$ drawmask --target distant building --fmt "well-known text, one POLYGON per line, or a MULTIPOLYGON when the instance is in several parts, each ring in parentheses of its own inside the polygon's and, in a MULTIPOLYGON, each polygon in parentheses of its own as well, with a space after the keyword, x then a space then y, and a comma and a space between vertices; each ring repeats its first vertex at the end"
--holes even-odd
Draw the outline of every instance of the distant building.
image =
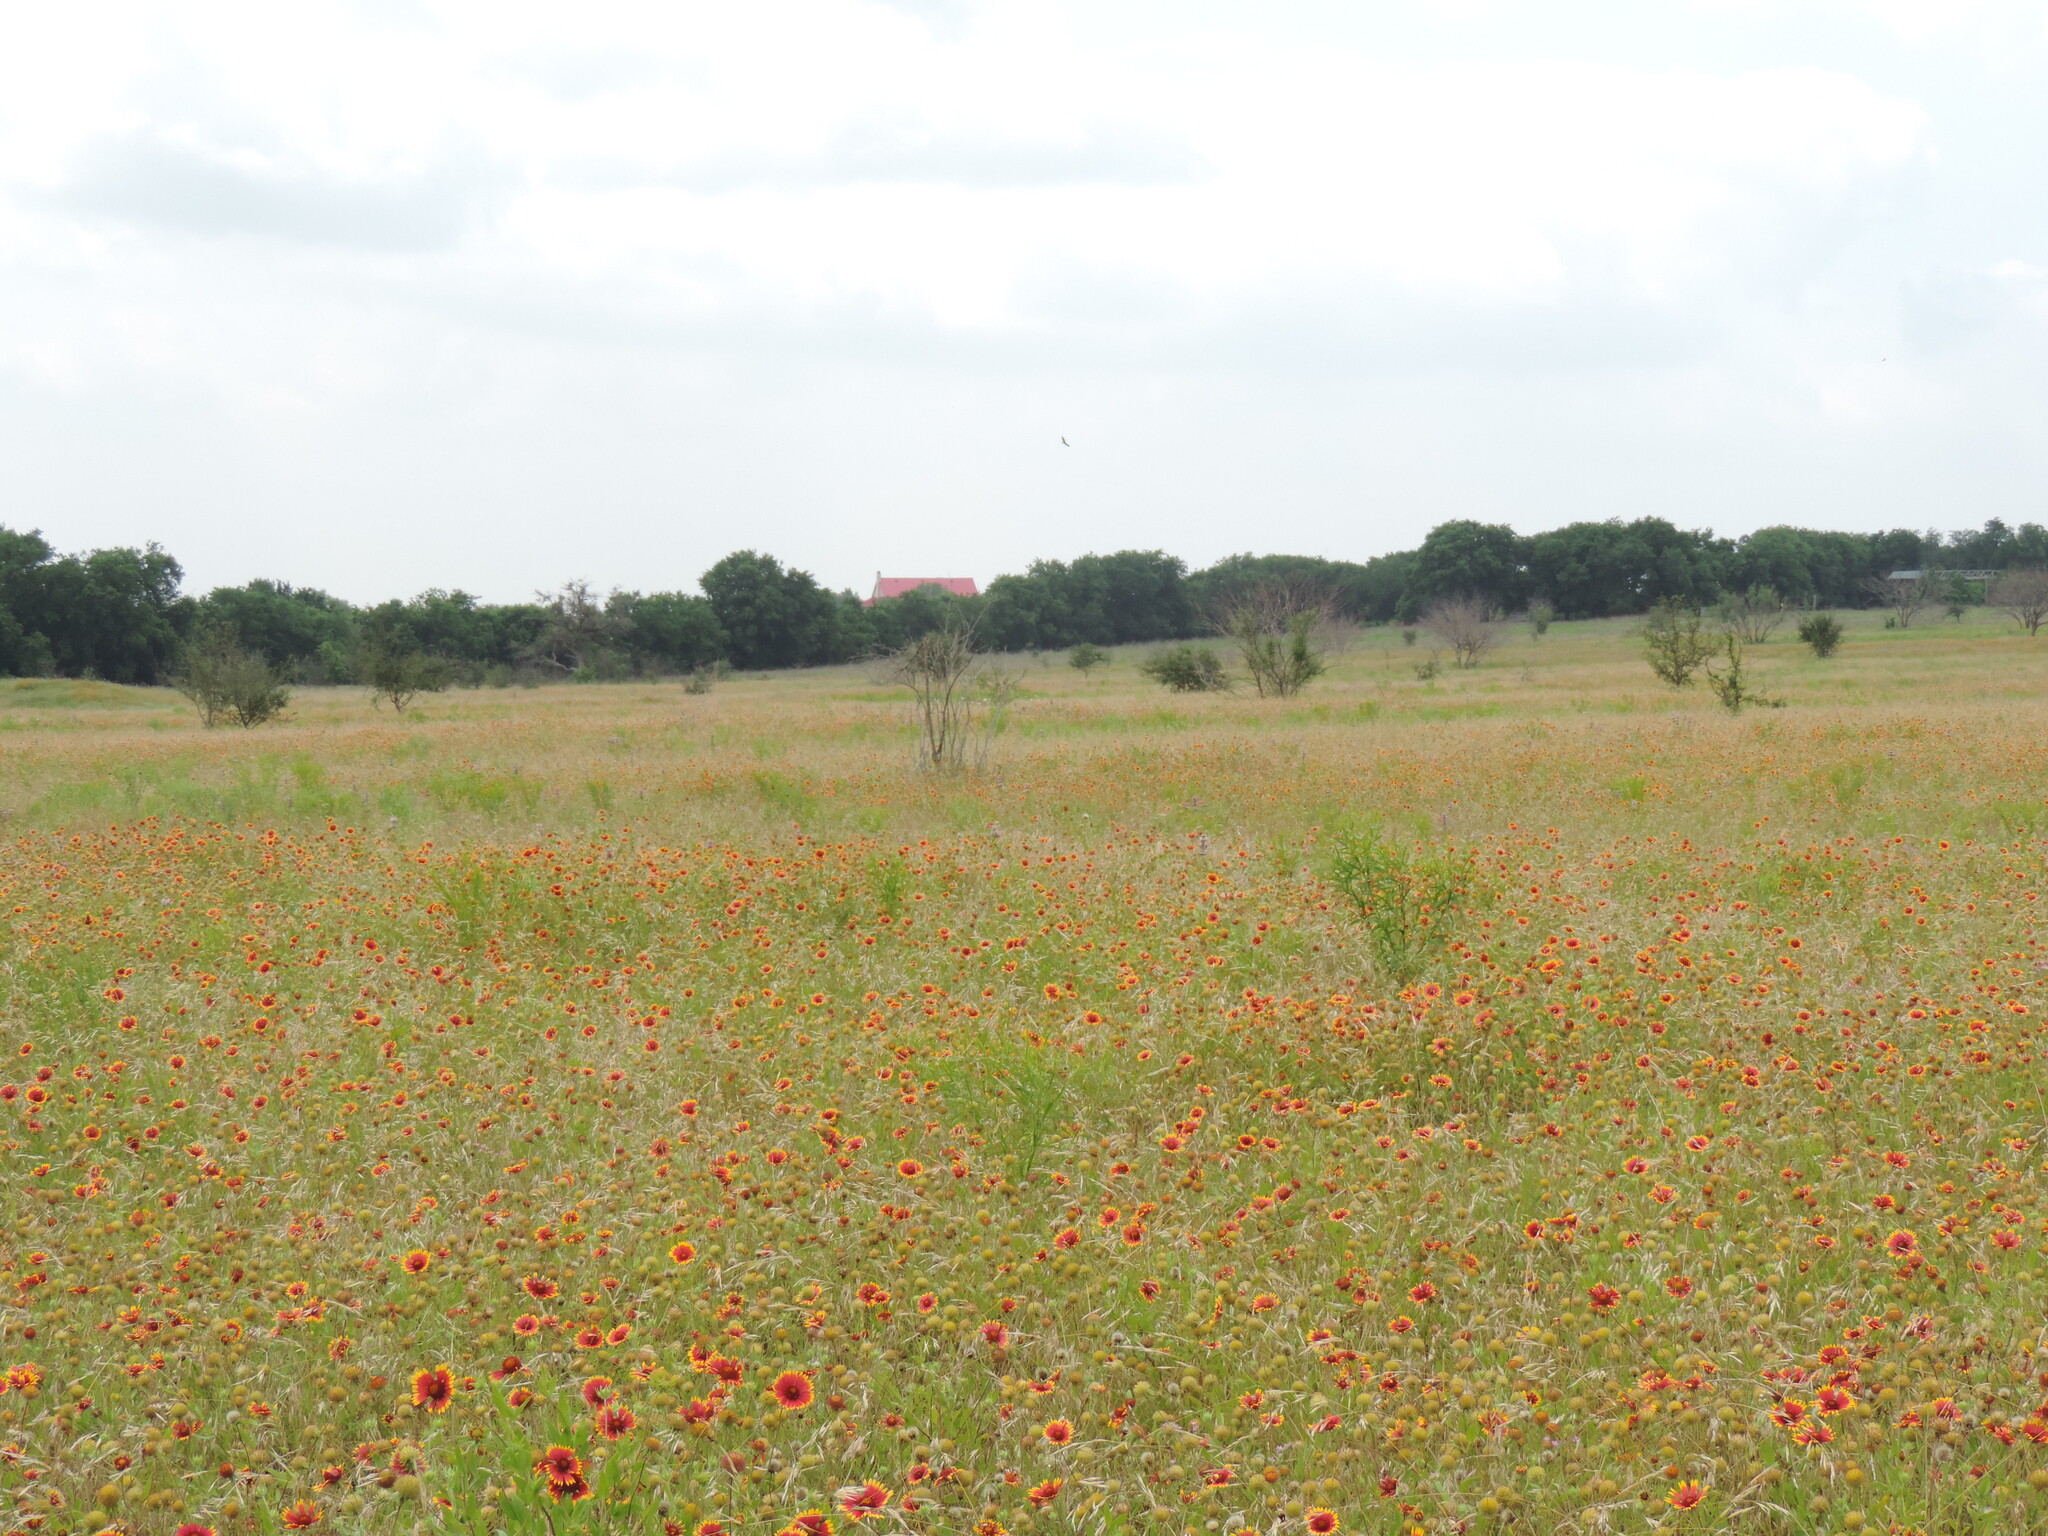
POLYGON ((916 578, 884 577, 878 571, 873 591, 863 606, 873 606, 876 601, 900 597, 925 586, 934 586, 960 598, 980 595, 975 580, 967 577, 920 577, 916 578))

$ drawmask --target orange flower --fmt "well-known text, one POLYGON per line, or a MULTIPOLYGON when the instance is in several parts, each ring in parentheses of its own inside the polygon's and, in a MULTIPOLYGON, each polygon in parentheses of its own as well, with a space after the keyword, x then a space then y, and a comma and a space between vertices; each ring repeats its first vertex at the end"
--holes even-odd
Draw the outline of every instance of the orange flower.
POLYGON ((694 1245, 684 1239, 676 1243, 669 1249, 669 1255, 672 1260, 679 1265, 688 1265, 696 1256, 694 1245))
POLYGON ((594 1427, 599 1435, 608 1441, 617 1441, 629 1433, 637 1423, 637 1418, 630 1409, 620 1404, 610 1404, 599 1409, 594 1418, 594 1427))
POLYGON ((1041 1508, 1053 1501, 1062 1489, 1065 1480, 1053 1477, 1027 1490, 1027 1498, 1035 1508, 1041 1508))
POLYGON ((792 1412, 806 1410, 814 1402, 815 1394, 811 1373, 795 1370, 786 1370, 778 1375, 771 1384, 770 1392, 781 1407, 792 1412))
POLYGON ((414 1374, 411 1385, 412 1405, 434 1412, 444 1411, 451 1405, 454 1388, 452 1372, 445 1365, 421 1370, 414 1374))
POLYGON ((522 1287, 529 1296, 538 1301, 548 1301, 559 1295, 559 1287, 555 1282, 538 1276, 526 1276, 522 1282, 522 1287))
POLYGON ((431 1266, 432 1256, 424 1250, 415 1249, 407 1253, 401 1261, 401 1266, 407 1274, 417 1275, 425 1272, 431 1266))
POLYGON ((564 1487, 582 1480, 584 1468, 580 1458, 571 1447, 555 1445, 550 1447, 534 1460, 533 1469, 552 1487, 564 1487))
POLYGON ((1675 1510, 1683 1511, 1692 1509, 1702 1501, 1705 1491, 1699 1481, 1687 1480, 1678 1484, 1667 1497, 1666 1503, 1675 1510))
POLYGON ((834 1527, 832 1521, 822 1512, 810 1511, 795 1516, 788 1525, 778 1532, 776 1536, 833 1536, 834 1527))
POLYGON ((308 1528, 322 1520, 324 1512, 310 1500, 302 1499, 285 1508, 280 1517, 285 1528, 297 1530, 308 1528))
POLYGON ((837 1495, 839 1506, 852 1520, 857 1521, 881 1513, 892 1497, 892 1492, 878 1483, 869 1481, 840 1489, 837 1495))
POLYGON ((1045 1440, 1055 1446, 1063 1446, 1071 1440, 1073 1435, 1073 1425, 1062 1417, 1046 1423, 1041 1432, 1045 1440))
POLYGON ((1338 1517, 1333 1511, 1326 1508, 1312 1508, 1307 1513, 1305 1519, 1306 1529, 1315 1536, 1331 1536, 1340 1529, 1338 1517))
POLYGON ((897 1163, 896 1170, 899 1175, 907 1179, 917 1178, 924 1171, 921 1163, 914 1159, 904 1158, 897 1163))

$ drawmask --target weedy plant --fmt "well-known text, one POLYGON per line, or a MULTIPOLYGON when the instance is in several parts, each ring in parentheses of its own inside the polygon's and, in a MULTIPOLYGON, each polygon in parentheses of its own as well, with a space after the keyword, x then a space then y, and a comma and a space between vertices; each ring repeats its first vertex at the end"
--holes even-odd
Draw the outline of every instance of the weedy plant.
POLYGON ((1732 713, 1738 713, 1746 706, 1773 708, 1783 707, 1783 701, 1763 694, 1753 685, 1745 669, 1743 643, 1731 632, 1724 636, 1725 666, 1717 669, 1710 664, 1707 669, 1708 682, 1720 703, 1732 713))
POLYGON ((1457 867, 1446 857, 1423 848, 1404 848, 1387 839, 1377 826, 1367 825, 1339 833, 1336 852, 1329 865, 1328 879, 1365 925, 1368 942, 1376 967, 1389 978, 1405 983, 1416 978, 1431 955, 1450 935, 1460 889, 1457 867))

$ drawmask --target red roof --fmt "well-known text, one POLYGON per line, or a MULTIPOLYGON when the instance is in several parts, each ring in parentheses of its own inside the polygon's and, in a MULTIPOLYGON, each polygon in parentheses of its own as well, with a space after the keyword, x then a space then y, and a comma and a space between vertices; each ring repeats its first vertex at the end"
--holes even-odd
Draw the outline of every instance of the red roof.
POLYGON ((955 596, 970 597, 979 595, 975 580, 967 577, 943 577, 891 578, 878 575, 873 591, 868 601, 869 605, 878 600, 900 597, 925 586, 935 586, 955 596))

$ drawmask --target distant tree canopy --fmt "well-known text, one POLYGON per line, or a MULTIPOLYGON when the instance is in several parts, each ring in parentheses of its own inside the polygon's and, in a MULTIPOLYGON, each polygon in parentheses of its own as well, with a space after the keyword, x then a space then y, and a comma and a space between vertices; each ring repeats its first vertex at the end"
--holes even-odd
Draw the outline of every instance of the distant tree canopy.
POLYGON ((738 550, 700 575, 697 591, 595 593, 577 581, 525 603, 492 604, 457 589, 359 607, 316 588, 265 579, 185 597, 180 564, 157 545, 59 556, 40 533, 0 529, 0 675, 75 676, 149 685, 168 681, 182 648, 199 637, 229 637, 291 682, 363 682, 373 661, 418 653, 459 681, 678 674, 723 662, 746 670, 827 664, 894 652, 939 628, 968 627, 981 648, 1012 651, 1177 641, 1215 633, 1221 620, 1259 592, 1311 593, 1332 615, 1363 623, 1414 622, 1439 604, 1474 598, 1505 614, 1542 601, 1562 620, 1641 613, 1669 600, 1693 608, 1761 586, 1806 607, 1867 607, 1869 577, 1918 568, 2009 570, 2048 567, 2048 527, 1995 520, 1959 533, 1847 533, 1776 526, 1733 540, 1651 518, 1577 523, 1529 536, 1503 525, 1457 520, 1434 527, 1417 548, 1356 562, 1296 555, 1231 555, 1198 572, 1159 549, 1036 561, 1020 574, 997 576, 982 596, 961 598, 932 586, 870 605, 760 551, 738 550))

